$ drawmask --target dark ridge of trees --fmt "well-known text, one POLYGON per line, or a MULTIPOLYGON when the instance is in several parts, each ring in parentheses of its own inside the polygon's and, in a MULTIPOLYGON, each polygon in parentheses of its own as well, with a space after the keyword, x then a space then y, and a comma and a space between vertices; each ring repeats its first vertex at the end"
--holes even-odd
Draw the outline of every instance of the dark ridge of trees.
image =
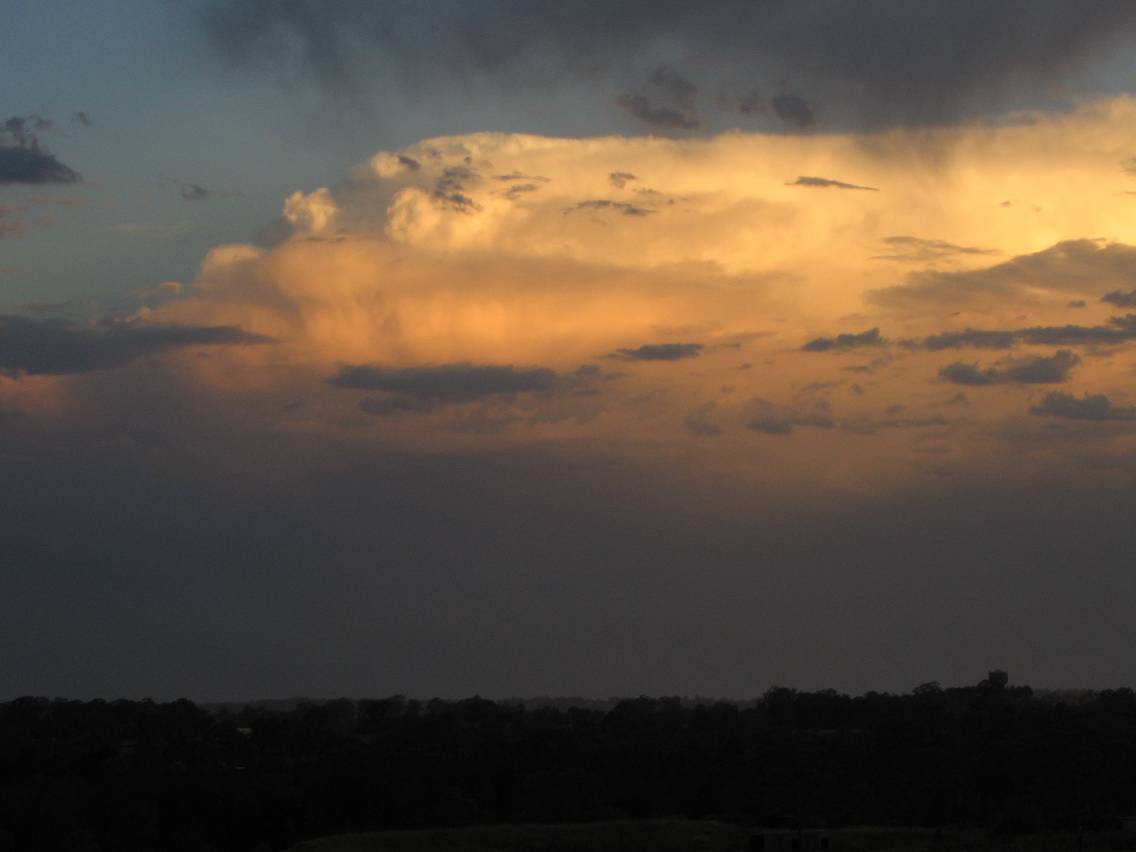
POLYGON ((1009 685, 1003 672, 994 672, 975 687, 943 689, 931 682, 904 694, 847 695, 776 688, 745 704, 639 697, 602 709, 585 706, 536 707, 474 698, 459 701, 388 699, 234 706, 209 712, 188 701, 76 701, 23 698, 0 705, 0 850, 276 850, 306 838, 351 831, 518 822, 559 822, 682 815, 764 825, 863 825, 974 826, 1003 833, 1112 827, 1136 808, 1136 695, 1129 689, 1049 696, 1009 685))

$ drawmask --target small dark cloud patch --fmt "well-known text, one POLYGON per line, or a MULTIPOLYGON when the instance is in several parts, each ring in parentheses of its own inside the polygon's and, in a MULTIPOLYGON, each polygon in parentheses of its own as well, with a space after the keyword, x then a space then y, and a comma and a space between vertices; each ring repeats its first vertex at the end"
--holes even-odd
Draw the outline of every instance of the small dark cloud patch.
POLYGON ((415 158, 402 154, 398 154, 397 159, 399 163, 411 171, 418 171, 421 167, 421 163, 415 158))
POLYGON ((1067 307, 1075 309, 1079 309, 1087 307, 1087 303, 1086 300, 1080 299, 1078 300, 1072 300, 1067 303, 1067 307))
POLYGON ((198 201, 207 199, 211 195, 210 191, 200 184, 178 182, 179 191, 182 199, 188 201, 198 201))
POLYGON ((1038 404, 1030 407, 1030 414, 1088 421, 1129 421, 1136 420, 1136 408, 1114 406, 1109 397, 1103 394, 1085 395, 1079 398, 1071 394, 1060 392, 1048 393, 1038 404))
POLYGON ((444 207, 461 213, 470 214, 480 209, 480 205, 466 193, 468 184, 478 181, 480 177, 479 173, 467 166, 462 165, 445 168, 436 181, 431 196, 444 207))
POLYGON ((608 199, 591 199, 580 202, 572 207, 564 209, 563 213, 567 214, 578 211, 609 211, 619 213, 623 215, 637 217, 644 217, 656 212, 652 209, 624 202, 620 202, 608 199))
POLYGON ((637 176, 633 173, 622 171, 617 171, 609 174, 609 182, 614 186, 621 189, 626 187, 628 182, 637 180, 637 176))
POLYGON ((88 113, 84 111, 76 111, 72 116, 72 121, 85 127, 89 127, 92 125, 92 121, 88 113))
POLYGON ((814 176, 798 176, 796 180, 785 184, 788 186, 799 186, 817 188, 833 188, 847 190, 878 191, 878 188, 874 187, 849 183, 837 180, 814 176))
POLYGON ((878 327, 859 333, 845 333, 830 337, 819 337, 809 341, 802 346, 803 351, 814 352, 845 351, 862 347, 873 347, 887 345, 888 341, 882 337, 878 327))
POLYGON ((501 194, 510 200, 515 200, 523 196, 539 190, 542 188, 540 184, 532 183, 527 183, 523 184, 516 184, 509 187, 501 194))
POLYGON ((493 180, 504 182, 513 182, 518 181, 547 183, 552 180, 547 177, 522 173, 517 171, 508 174, 494 175, 493 180))
POLYGON ((631 361, 660 361, 669 362, 698 357, 704 349, 704 345, 700 343, 664 343, 662 344, 647 344, 632 348, 621 348, 612 353, 608 357, 631 361))
POLYGON ((661 104, 654 104, 645 94, 633 94, 623 93, 616 98, 616 103, 640 121, 655 128, 665 130, 688 130, 699 127, 699 121, 677 109, 661 104))
POLYGON ((750 401, 750 413, 745 423, 746 428, 752 431, 775 435, 788 435, 797 427, 807 427, 827 429, 833 428, 837 425, 829 413, 827 405, 823 404, 812 410, 800 410, 780 408, 769 400, 756 398, 750 401))
POLYGON ((1016 333, 1011 330, 981 330, 969 328, 961 331, 946 332, 929 336, 923 339, 922 343, 923 347, 931 351, 967 347, 993 349, 1005 349, 1012 348, 1016 341, 1016 333))
POLYGON ((929 336, 920 341, 909 341, 909 348, 921 347, 931 351, 958 348, 1008 349, 1020 343, 1061 346, 1085 346, 1119 344, 1136 339, 1136 313, 1127 315, 1111 317, 1106 325, 1089 326, 1070 324, 1062 326, 1039 326, 1007 330, 986 330, 966 329, 961 331, 945 332, 929 336))
POLYGON ((271 338, 251 333, 233 326, 153 325, 130 321, 112 321, 93 326, 85 326, 60 318, 31 318, 15 315, 0 315, 0 372, 10 375, 52 375, 75 374, 114 368, 138 359, 177 349, 198 346, 262 344, 272 342, 271 338))
POLYGON ((693 109, 699 88, 676 69, 670 66, 659 66, 650 74, 649 85, 658 93, 676 106, 686 109, 693 109))
POLYGON ((1097 345, 1118 344, 1136 339, 1136 314, 1129 314, 1122 317, 1111 317, 1108 325, 1098 326, 1087 326, 1073 325, 1032 327, 1016 331, 1017 337, 1027 343, 1043 345, 1097 345))
POLYGON ((37 115, 24 117, 14 116, 0 122, 0 184, 53 184, 74 183, 81 179, 79 173, 62 163, 40 143, 37 132, 50 128, 51 122, 37 115))
POLYGON ((555 371, 542 367, 519 368, 512 365, 476 365, 464 362, 459 363, 398 368, 375 365, 346 365, 326 382, 338 388, 385 392, 414 398, 450 402, 461 402, 491 396, 554 390, 559 378, 555 371))
POLYGON ((1060 383, 1067 380, 1072 369, 1080 362, 1080 358, 1068 350, 1060 350, 1048 358, 1043 356, 1021 359, 1014 359, 982 369, 976 364, 957 362, 943 367, 939 372, 939 377, 950 383, 969 386, 981 386, 999 384, 1043 384, 1060 383))
POLYGON ((891 253, 875 256, 871 259, 910 263, 927 263, 950 259, 959 256, 997 255, 998 251, 978 247, 957 245, 942 240, 926 239, 904 235, 886 237, 882 241, 889 249, 891 253))
POLYGON ((774 112, 785 123, 801 129, 814 126, 816 118, 812 106, 803 98, 797 95, 784 93, 772 98, 770 102, 774 112))
POLYGON ((1126 292, 1117 290, 1107 293, 1101 297, 1100 301, 1114 305, 1118 307, 1136 307, 1136 290, 1126 292))
POLYGON ((698 92, 697 86, 676 69, 670 66, 660 66, 653 70, 644 86, 637 93, 622 93, 616 99, 616 103, 640 121, 656 129, 666 131, 690 130, 698 127, 700 123, 692 114, 698 92))

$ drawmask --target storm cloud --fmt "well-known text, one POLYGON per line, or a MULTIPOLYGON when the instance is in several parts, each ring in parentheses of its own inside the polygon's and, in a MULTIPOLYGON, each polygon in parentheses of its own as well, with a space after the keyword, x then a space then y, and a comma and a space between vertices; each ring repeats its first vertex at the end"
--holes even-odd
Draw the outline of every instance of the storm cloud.
MULTIPOLYGON (((487 80, 517 88, 552 87, 570 79, 635 79, 645 58, 664 54, 709 57, 714 78, 745 87, 758 72, 771 83, 793 68, 795 89, 809 93, 809 101, 788 92, 772 100, 773 109, 793 128, 807 127, 816 108, 826 117, 836 111, 862 125, 935 124, 1000 109, 1013 92, 1021 105, 1050 104, 1052 87, 1078 61, 1134 32, 1136 8, 1124 3, 1081 4, 1067 0, 1016 0, 995 4, 972 0, 935 0, 914 4, 900 0, 880 0, 867 6, 830 0, 752 2, 724 0, 693 5, 679 0, 624 0, 601 5, 533 0, 487 0, 474 4, 439 2, 426 7, 362 0, 274 2, 270 0, 205 0, 192 7, 210 44, 231 66, 271 70, 285 78, 309 78, 330 92, 365 90, 376 60, 400 69, 404 85, 421 90, 487 80)), ((685 122, 681 112, 668 113, 644 95, 629 95, 624 103, 649 122, 685 122)), ((674 72, 689 80, 694 74, 679 65, 674 72)))

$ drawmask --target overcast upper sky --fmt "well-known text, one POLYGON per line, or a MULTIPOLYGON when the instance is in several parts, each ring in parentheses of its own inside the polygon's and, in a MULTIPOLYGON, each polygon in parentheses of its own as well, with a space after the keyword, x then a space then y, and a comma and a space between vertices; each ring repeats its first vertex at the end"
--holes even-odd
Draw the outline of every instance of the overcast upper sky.
POLYGON ((757 695, 769 687, 906 690, 922 682, 973 683, 994 666, 1035 687, 1106 687, 1136 683, 1130 632, 1136 524, 1136 6, 1128 2, 905 0, 722 0, 715 2, 545 0, 218 0, 79 3, 48 0, 0 8, 0 581, 0 694, 221 699, 285 696, 757 695))

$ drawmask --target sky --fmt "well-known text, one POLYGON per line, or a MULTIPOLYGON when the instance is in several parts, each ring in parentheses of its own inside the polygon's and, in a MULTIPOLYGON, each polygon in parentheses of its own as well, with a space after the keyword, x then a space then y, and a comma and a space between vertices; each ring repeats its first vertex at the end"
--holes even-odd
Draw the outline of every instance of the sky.
POLYGON ((772 685, 855 692, 977 682, 992 667, 1039 688, 1116 687, 1136 682, 1130 627, 1136 523, 1136 6, 1126 2, 927 0, 524 1, 213 0, 90 2, 0 3, 0 543, 0 695, 225 700, 291 696, 759 695, 772 685))

